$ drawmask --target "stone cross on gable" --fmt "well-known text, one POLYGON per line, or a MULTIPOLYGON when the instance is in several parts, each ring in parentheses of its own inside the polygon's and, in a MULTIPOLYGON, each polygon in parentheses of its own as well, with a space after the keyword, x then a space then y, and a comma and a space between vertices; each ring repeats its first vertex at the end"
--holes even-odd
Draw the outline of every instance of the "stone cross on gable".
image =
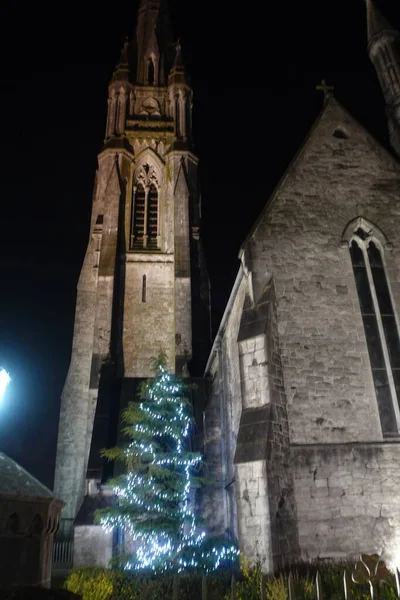
POLYGON ((325 79, 323 78, 320 84, 316 86, 316 90, 318 91, 322 91, 324 94, 324 100, 326 101, 328 98, 332 93, 334 89, 334 86, 332 86, 328 85, 325 79))

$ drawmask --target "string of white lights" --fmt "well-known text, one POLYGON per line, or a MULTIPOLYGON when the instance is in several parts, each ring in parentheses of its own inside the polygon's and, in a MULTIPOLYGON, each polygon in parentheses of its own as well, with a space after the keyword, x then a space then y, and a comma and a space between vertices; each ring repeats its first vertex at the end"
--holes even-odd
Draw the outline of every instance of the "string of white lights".
POLYGON ((222 562, 236 560, 238 553, 236 546, 229 543, 207 548, 207 534, 198 528, 191 495, 194 472, 201 468, 202 459, 201 454, 185 450, 192 422, 191 405, 184 397, 184 385, 160 365, 154 380, 147 384, 145 400, 132 405, 133 416, 129 423, 129 412, 126 420, 132 427, 128 428, 132 439, 125 452, 127 464, 137 465, 122 476, 114 487, 116 506, 103 516, 101 522, 104 528, 109 531, 117 527, 124 531, 135 544, 134 555, 124 568, 135 570, 150 570, 154 572, 164 572, 172 569, 178 572, 188 568, 201 568, 206 571, 217 569, 222 562))

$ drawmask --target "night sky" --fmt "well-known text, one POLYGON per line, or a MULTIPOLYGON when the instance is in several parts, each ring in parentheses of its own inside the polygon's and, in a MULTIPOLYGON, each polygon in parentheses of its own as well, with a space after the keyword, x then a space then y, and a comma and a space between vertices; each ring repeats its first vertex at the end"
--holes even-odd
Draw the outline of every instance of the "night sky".
MULTIPOLYGON (((1 112, 1 175, 0 179, 1 219, 0 252, 0 363, 10 371, 13 380, 0 411, 0 447, 48 485, 52 487, 60 394, 69 363, 77 281, 88 239, 92 192, 97 156, 104 138, 107 86, 125 37, 133 32, 137 9, 137 0, 110 3, 72 2, 61 4, 35 3, 24 9, 19 3, 3 2, 0 7, 2 71, 0 76, 1 112)), ((213 323, 216 331, 238 268, 237 250, 323 106, 323 96, 314 89, 324 76, 334 86, 337 99, 384 144, 388 145, 383 101, 374 69, 367 56, 365 4, 363 0, 234 3, 226 0, 170 0, 175 35, 180 38, 194 90, 194 134, 196 151, 200 158, 203 207, 203 237, 212 285, 213 323)), ((379 5, 393 24, 400 28, 400 9, 393 0, 381 0, 379 5)))

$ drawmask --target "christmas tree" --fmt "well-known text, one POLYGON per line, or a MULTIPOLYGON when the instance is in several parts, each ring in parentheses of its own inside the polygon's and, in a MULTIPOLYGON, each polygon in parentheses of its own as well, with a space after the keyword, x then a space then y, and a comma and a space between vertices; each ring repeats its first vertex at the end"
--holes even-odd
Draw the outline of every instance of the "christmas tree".
POLYGON ((216 569, 222 564, 237 558, 238 552, 234 545, 207 539, 206 533, 197 526, 193 503, 193 492, 199 481, 198 474, 202 465, 201 455, 188 449, 193 418, 191 404, 185 395, 185 385, 180 379, 166 370, 164 357, 160 357, 155 365, 155 377, 147 381, 141 386, 140 401, 131 401, 123 415, 125 425, 124 432, 129 439, 129 444, 124 448, 119 447, 103 451, 104 456, 111 460, 122 460, 126 467, 126 473, 111 482, 117 499, 113 507, 99 511, 96 517, 106 530, 121 528, 134 544, 135 550, 131 556, 125 560, 125 568, 163 572, 171 570, 179 572, 188 568, 200 569, 207 572, 216 569))

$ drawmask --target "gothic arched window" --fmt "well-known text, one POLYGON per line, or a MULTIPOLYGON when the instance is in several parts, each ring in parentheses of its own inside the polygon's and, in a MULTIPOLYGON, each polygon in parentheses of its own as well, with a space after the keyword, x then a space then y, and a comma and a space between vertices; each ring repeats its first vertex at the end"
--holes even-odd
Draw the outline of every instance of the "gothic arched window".
POLYGON ((36 514, 33 519, 31 524, 29 528, 29 534, 35 536, 39 536, 43 533, 44 527, 43 521, 42 517, 38 514, 36 514))
POLYGON ((159 246, 159 231, 158 233, 159 219, 158 213, 159 209, 159 204, 158 189, 154 183, 147 184, 146 180, 151 174, 150 168, 146 165, 139 173, 140 179, 144 183, 139 183, 134 191, 133 200, 132 222, 130 246, 130 250, 158 250, 159 246))
POLYGON ((360 226, 354 234, 350 243, 350 252, 364 327, 383 434, 389 435, 397 434, 399 430, 396 417, 399 413, 398 409, 400 397, 400 346, 399 335, 379 242, 360 226))

